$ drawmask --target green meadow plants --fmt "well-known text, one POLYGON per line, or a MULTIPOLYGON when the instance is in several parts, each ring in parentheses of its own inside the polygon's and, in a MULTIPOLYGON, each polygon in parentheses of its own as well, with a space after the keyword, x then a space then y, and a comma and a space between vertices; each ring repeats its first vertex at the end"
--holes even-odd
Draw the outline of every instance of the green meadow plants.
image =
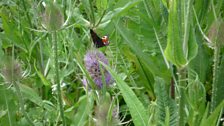
MULTIPOLYGON (((20 84, 19 82, 22 78, 22 71, 21 64, 17 61, 10 57, 5 57, 5 59, 3 59, 2 68, 1 72, 4 79, 5 84, 10 84, 7 86, 11 87, 9 85, 13 86, 15 89, 16 95, 17 95, 19 100, 18 101, 22 112, 25 118, 29 124, 30 125, 34 126, 33 122, 31 120, 27 114, 25 110, 23 97, 21 92, 19 84, 20 84)), ((5 97, 6 98, 5 94, 3 92, 3 94, 5 97)))
POLYGON ((57 35, 57 31, 62 27, 64 18, 63 17, 62 12, 61 14, 60 10, 55 3, 53 3, 49 2, 49 6, 47 3, 46 8, 46 9, 44 13, 43 14, 43 24, 45 24, 46 28, 46 29, 51 35, 52 43, 53 47, 53 51, 54 69, 53 67, 55 75, 54 76, 54 83, 56 83, 57 87, 57 94, 60 113, 61 119, 62 117, 62 122, 63 126, 67 125, 65 120, 63 106, 61 92, 61 86, 59 78, 59 74, 58 55, 57 35))
POLYGON ((15 0, 1 0, 0 6, 0 126, 129 126, 224 126, 224 82, 223 78, 224 72, 224 0, 218 0, 102 0, 39 0, 35 1, 15 0))

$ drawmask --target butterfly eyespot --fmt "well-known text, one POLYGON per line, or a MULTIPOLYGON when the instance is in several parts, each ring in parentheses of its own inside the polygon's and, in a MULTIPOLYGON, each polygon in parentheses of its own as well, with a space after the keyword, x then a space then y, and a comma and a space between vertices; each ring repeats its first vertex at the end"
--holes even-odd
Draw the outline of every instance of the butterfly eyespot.
POLYGON ((102 40, 105 45, 109 44, 108 36, 104 36, 103 35, 102 40))
POLYGON ((101 38, 91 29, 90 28, 90 32, 94 45, 98 48, 103 47, 109 45, 109 40, 108 36, 104 36, 101 38))

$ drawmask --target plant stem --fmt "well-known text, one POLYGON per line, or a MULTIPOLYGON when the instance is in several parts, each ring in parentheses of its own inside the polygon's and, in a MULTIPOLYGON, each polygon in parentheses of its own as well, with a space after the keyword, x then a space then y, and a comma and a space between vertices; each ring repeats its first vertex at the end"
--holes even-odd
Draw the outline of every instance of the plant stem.
POLYGON ((19 103, 21 108, 22 113, 24 114, 25 118, 31 126, 36 126, 34 124, 29 117, 25 111, 24 105, 24 101, 19 87, 18 84, 19 83, 13 82, 13 84, 16 90, 17 95, 19 99, 19 103))
POLYGON ((211 107, 210 112, 212 112, 217 106, 217 96, 218 98, 217 93, 218 88, 217 90, 218 87, 217 85, 218 77, 218 68, 220 60, 219 61, 220 53, 220 48, 216 45, 214 49, 214 59, 213 74, 213 79, 212 90, 212 94, 211 107))
POLYGON ((58 61, 57 46, 57 36, 56 31, 53 31, 52 36, 53 46, 54 56, 54 60, 55 68, 54 66, 55 74, 55 81, 57 85, 58 102, 59 104, 60 113, 62 120, 63 126, 66 126, 64 114, 63 105, 61 95, 60 83, 59 79, 59 75, 58 68, 59 70, 58 65, 58 61))
POLYGON ((180 97, 179 104, 179 118, 180 116, 179 121, 179 126, 185 126, 185 120, 184 122, 185 118, 185 114, 186 116, 185 111, 185 93, 186 81, 185 83, 186 75, 186 69, 184 68, 182 69, 180 69, 179 72, 179 94, 180 92, 179 97, 180 97))
POLYGON ((8 111, 7 113, 8 113, 9 126, 13 126, 13 123, 11 117, 11 111, 9 107, 8 100, 6 97, 6 96, 5 92, 6 94, 5 89, 4 89, 2 90, 1 90, 4 96, 6 107, 8 111))

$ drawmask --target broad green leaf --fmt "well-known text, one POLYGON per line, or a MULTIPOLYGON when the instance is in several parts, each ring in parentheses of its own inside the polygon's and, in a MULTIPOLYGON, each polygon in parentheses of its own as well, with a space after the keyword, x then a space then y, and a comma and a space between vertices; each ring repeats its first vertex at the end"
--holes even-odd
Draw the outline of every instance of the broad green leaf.
POLYGON ((166 58, 174 64, 179 67, 184 67, 182 66, 186 65, 187 61, 184 54, 184 49, 182 39, 182 35, 181 30, 182 26, 180 18, 181 18, 181 13, 177 10, 179 9, 177 3, 178 3, 177 0, 172 0, 174 1, 170 1, 170 6, 168 26, 168 31, 167 46, 165 50, 165 54, 166 58))
POLYGON ((193 1, 191 0, 181 2, 176 0, 174 0, 170 2, 170 9, 168 25, 168 31, 167 46, 165 50, 165 54, 168 60, 169 60, 174 64, 179 67, 182 67, 189 63, 197 54, 197 51, 198 47, 196 42, 194 30, 192 25, 191 25, 193 21, 192 18, 192 9, 193 1))
POLYGON ((120 90, 123 97, 128 107, 132 117, 133 121, 135 125, 136 126, 148 126, 148 121, 149 117, 146 112, 147 111, 137 97, 130 87, 122 80, 118 74, 109 67, 104 64, 101 62, 102 65, 110 72, 112 76, 115 80, 117 85, 120 90))
POLYGON ((93 109, 93 103, 94 105, 93 99, 91 95, 92 94, 89 94, 90 96, 85 95, 81 97, 80 98, 78 102, 79 102, 79 107, 76 114, 75 115, 73 122, 73 126, 84 126, 88 120, 88 116, 91 115, 92 107, 93 109))

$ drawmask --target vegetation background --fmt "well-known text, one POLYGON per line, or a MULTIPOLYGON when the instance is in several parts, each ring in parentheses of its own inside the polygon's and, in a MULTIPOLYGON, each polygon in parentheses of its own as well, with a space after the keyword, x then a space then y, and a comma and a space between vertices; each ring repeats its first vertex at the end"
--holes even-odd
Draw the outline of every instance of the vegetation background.
POLYGON ((224 21, 224 0, 100 0, 57 0, 53 2, 49 0, 0 0, 0 66, 1 70, 0 83, 0 126, 54 126, 58 125, 69 126, 90 126, 94 125, 103 126, 127 125, 144 126, 158 125, 173 126, 177 125, 182 126, 186 125, 193 126, 214 126, 223 125, 224 89, 224 21), (104 53, 109 61, 108 66, 100 61, 100 69, 107 69, 112 76, 114 84, 100 89, 94 87, 94 82, 85 66, 83 59, 88 50, 98 50, 104 53), (109 35, 110 45, 99 49, 94 49, 89 30, 93 30, 100 36, 109 35), (86 78, 91 86, 83 87, 83 78, 86 78))

